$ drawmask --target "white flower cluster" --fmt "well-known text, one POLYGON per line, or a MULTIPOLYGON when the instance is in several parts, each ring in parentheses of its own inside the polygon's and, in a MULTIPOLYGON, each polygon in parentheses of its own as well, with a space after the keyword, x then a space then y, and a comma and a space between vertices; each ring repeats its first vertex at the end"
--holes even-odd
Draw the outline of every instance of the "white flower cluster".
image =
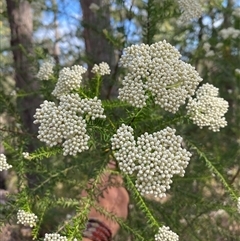
POLYGON ((173 175, 184 176, 185 170, 190 160, 191 153, 181 147, 182 137, 174 135, 176 130, 168 127, 161 131, 150 134, 146 133, 137 138, 137 141, 134 140, 133 132, 132 128, 123 124, 117 131, 111 139, 112 145, 112 149, 116 151, 114 155, 119 164, 120 169, 127 174, 132 174, 135 170, 137 173, 137 179, 135 184, 141 195, 145 195, 150 194, 161 198, 166 196, 166 192, 170 187, 173 175))
POLYGON ((55 233, 51 233, 53 234, 45 234, 44 241, 68 241, 66 236, 60 236, 62 235, 55 233))
POLYGON ((170 228, 165 226, 161 226, 163 227, 160 227, 158 232, 155 236, 155 241, 177 241, 179 240, 179 236, 177 234, 170 230, 170 228))
POLYGON ((232 15, 236 17, 236 18, 240 18, 240 7, 238 7, 233 10, 232 15))
POLYGON ((29 153, 27 152, 23 152, 22 154, 25 159, 29 159, 30 157, 29 153))
POLYGON ((208 42, 205 42, 203 45, 203 49, 204 49, 206 53, 205 57, 210 57, 215 55, 213 50, 210 50, 211 46, 208 42))
POLYGON ((240 69, 235 69, 235 74, 239 76, 240 76, 240 69))
POLYGON ((230 38, 235 39, 239 38, 240 34, 240 30, 238 29, 232 28, 234 27, 228 27, 230 28, 223 29, 219 31, 219 35, 224 39, 226 39, 230 38))
POLYGON ((181 11, 182 15, 181 14, 180 21, 183 22, 187 22, 194 18, 198 18, 202 15, 202 11, 201 6, 198 0, 178 0, 179 7, 181 11))
POLYGON ((240 213, 240 198, 239 196, 237 203, 237 208, 239 215, 240 213))
POLYGON ((7 162, 6 156, 4 154, 0 154, 0 171, 7 170, 11 168, 13 166, 9 164, 7 162))
POLYGON ((48 61, 44 63, 43 63, 39 70, 38 75, 37 73, 37 78, 41 80, 49 80, 50 76, 53 75, 53 71, 54 63, 52 61, 48 61))
POLYGON ((17 95, 17 91, 15 90, 13 90, 10 92, 10 96, 16 96, 17 95))
POLYGON ((150 91, 154 98, 155 103, 159 105, 164 109, 170 112, 175 113, 188 97, 194 94, 195 90, 202 79, 194 68, 190 65, 180 60, 180 54, 178 50, 164 40, 149 46, 145 44, 135 45, 124 49, 124 54, 120 60, 121 64, 129 70, 122 83, 123 87, 119 89, 119 99, 126 101, 132 105, 140 108, 146 105, 146 100, 148 97, 146 92, 150 91))
POLYGON ((105 115, 102 114, 104 110, 101 105, 101 101, 96 98, 92 99, 82 99, 76 94, 69 94, 71 95, 61 96, 59 106, 52 102, 45 100, 36 111, 34 124, 40 123, 38 139, 44 142, 49 146, 54 146, 58 144, 63 142, 63 155, 74 155, 88 149, 88 143, 89 137, 86 133, 86 122, 84 118, 84 114, 89 115, 91 119, 100 118, 105 118, 105 115))
POLYGON ((212 50, 210 50, 210 51, 206 53, 205 57, 211 57, 215 55, 214 51, 212 50))
POLYGON ((220 49, 225 45, 221 42, 218 43, 214 46, 218 49, 220 49))
POLYGON ((116 159, 118 162, 120 168, 124 173, 129 174, 131 175, 136 169, 136 165, 135 165, 137 153, 136 145, 136 141, 134 139, 133 133, 133 129, 129 126, 128 126, 124 124, 119 128, 118 127, 117 133, 112 136, 111 140, 112 148, 113 150, 117 150, 114 155, 116 159))
POLYGON ((95 13, 96 12, 101 8, 96 4, 95 3, 91 3, 89 7, 90 10, 95 13))
POLYGON ((100 63, 99 65, 95 64, 94 65, 91 71, 93 73, 98 74, 102 76, 107 75, 109 75, 111 71, 109 65, 105 62, 100 63))
POLYGON ((105 119, 107 117, 103 114, 104 110, 102 107, 101 100, 96 97, 92 98, 94 99, 83 99, 82 103, 82 107, 85 113, 86 111, 93 121, 94 120, 97 118, 105 119))
POLYGON ((208 52, 210 50, 211 46, 209 42, 205 42, 203 45, 203 50, 204 48, 205 52, 208 52))
POLYGON ((69 94, 72 90, 80 88, 80 87, 82 80, 82 74, 84 74, 87 70, 87 69, 79 65, 75 65, 71 67, 72 68, 66 67, 64 68, 60 71, 58 81, 52 93, 56 98, 61 99, 59 98, 63 95, 69 94))
POLYGON ((215 132, 220 130, 218 129, 227 125, 224 115, 227 112, 228 108, 228 102, 226 101, 222 98, 218 97, 218 88, 217 88, 210 84, 203 84, 196 92, 196 99, 190 98, 186 108, 188 109, 187 113, 196 125, 197 125, 201 128, 207 125, 209 129, 215 132))
POLYGON ((27 212, 26 212, 23 210, 18 210, 17 215, 17 221, 18 219, 17 223, 20 224, 18 223, 25 225, 23 226, 27 226, 34 227, 35 226, 38 218, 35 214, 27 212))

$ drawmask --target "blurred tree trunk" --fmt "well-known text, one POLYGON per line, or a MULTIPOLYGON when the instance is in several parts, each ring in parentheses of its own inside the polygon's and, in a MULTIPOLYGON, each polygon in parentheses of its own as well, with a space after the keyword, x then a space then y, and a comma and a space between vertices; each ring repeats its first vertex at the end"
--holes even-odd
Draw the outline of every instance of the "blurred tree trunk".
POLYGON ((234 0, 227 0, 226 3, 227 4, 226 9, 229 11, 225 11, 224 14, 224 18, 223 27, 226 28, 230 27, 231 25, 231 18, 232 18, 231 14, 228 14, 232 12, 234 4, 234 0))
MULTIPOLYGON (((108 1, 94 0, 80 0, 81 5, 83 14, 83 19, 82 24, 84 28, 83 35, 85 43, 85 50, 88 63, 88 74, 90 78, 92 75, 91 70, 94 64, 98 64, 103 61, 109 64, 111 71, 114 71, 116 64, 116 57, 114 53, 114 47, 109 42, 104 34, 104 31, 108 31, 111 35, 110 14, 110 4, 109 0, 108 1), (99 10, 90 9, 91 4, 96 4, 99 8, 99 10)), ((110 78, 105 78, 103 84, 101 93, 103 98, 109 98, 114 95, 116 95, 116 91, 113 87, 113 84, 110 78)))
MULTIPOLYGON (((20 0, 6 0, 8 17, 10 27, 11 31, 11 46, 14 60, 16 88, 29 95, 22 97, 17 97, 17 109, 20 115, 23 125, 24 130, 31 136, 31 141, 26 151, 32 152, 36 146, 34 137, 37 131, 37 126, 33 124, 34 119, 33 116, 37 107, 39 107, 40 103, 40 98, 38 95, 37 91, 39 88, 38 82, 34 77, 34 73, 36 73, 36 69, 34 67, 33 49, 32 38, 33 29, 32 10, 29 2, 20 0)), ((34 186, 36 181, 36 176, 34 175, 27 174, 28 182, 30 188, 34 186)))
MULTIPOLYGON (((235 0, 228 0, 227 2, 226 11, 224 11, 223 15, 224 19, 223 24, 223 28, 227 28, 226 29, 230 27, 231 26, 232 26, 231 22, 231 18, 232 18, 231 14, 228 13, 231 13, 233 11, 234 1, 235 0)), ((224 58, 227 60, 231 59, 231 49, 229 48, 225 48, 223 54, 224 54, 224 58)))
POLYGON ((59 10, 58 9, 58 5, 56 0, 52 0, 51 2, 52 2, 54 18, 54 34, 55 36, 53 50, 53 56, 56 64, 58 65, 59 63, 59 57, 61 53, 59 45, 59 43, 58 43, 60 38, 59 29, 57 18, 59 10))

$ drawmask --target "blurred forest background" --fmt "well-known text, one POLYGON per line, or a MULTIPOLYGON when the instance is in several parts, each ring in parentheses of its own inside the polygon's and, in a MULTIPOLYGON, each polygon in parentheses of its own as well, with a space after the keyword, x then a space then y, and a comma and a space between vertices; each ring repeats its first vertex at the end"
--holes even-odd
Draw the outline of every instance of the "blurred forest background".
MULTIPOLYGON (((240 44, 240 2, 236 0, 200 0, 203 10, 202 17, 183 23, 178 20, 181 14, 176 0, 124 0, 50 0, 26 1, 7 0, 0 3, 0 37, 0 153, 5 153, 10 164, 17 166, 19 171, 0 172, 0 219, 1 223, 11 220, 11 224, 6 224, 0 234, 0 240, 5 241, 31 240, 29 231, 13 224, 12 215, 19 209, 21 202, 16 206, 11 206, 6 199, 6 192, 13 194, 13 198, 17 198, 22 185, 28 183, 30 202, 44 203, 43 208, 48 204, 48 213, 44 215, 39 237, 43 237, 44 233, 53 231, 60 222, 65 223, 74 212, 81 191, 89 178, 93 177, 102 164, 97 161, 105 153, 100 150, 94 150, 89 158, 88 152, 76 157, 63 157, 59 155, 47 158, 40 157, 33 161, 25 161, 20 154, 25 151, 31 153, 43 145, 37 139, 37 126, 33 124, 33 116, 37 107, 46 99, 51 100, 52 85, 42 86, 36 75, 41 64, 52 57, 60 68, 77 64, 91 68, 95 63, 106 62, 111 66, 111 75, 104 80, 101 95, 103 99, 114 99, 124 72, 119 66, 118 62, 124 47, 140 43, 150 44, 165 39, 180 51, 183 60, 193 65, 204 79, 203 83, 210 83, 219 88, 221 97, 229 102, 229 110, 226 116, 228 126, 216 133, 198 127, 189 123, 176 123, 177 128, 185 140, 196 144, 200 149, 191 151, 193 156, 183 178, 175 178, 167 197, 163 199, 145 199, 146 204, 159 222, 171 227, 179 236, 181 241, 235 241, 240 240, 240 215, 236 211, 236 204, 219 176, 221 176, 238 194, 240 189, 240 69, 240 44), (214 166, 205 165, 205 154, 214 166), (228 34, 228 28, 235 28, 235 35, 228 34), (55 205, 49 204, 48 199, 55 200, 55 205), (216 170, 222 175, 215 175, 216 170)), ((148 225, 148 219, 142 212, 132 195, 127 225, 148 240, 155 234, 148 225)), ((134 234, 123 228, 114 240, 139 240, 134 234)), ((92 77, 89 71, 85 77, 86 81, 92 77)), ((146 124, 143 129, 149 130, 146 124)), ((169 114, 166 118, 173 118, 169 114)))

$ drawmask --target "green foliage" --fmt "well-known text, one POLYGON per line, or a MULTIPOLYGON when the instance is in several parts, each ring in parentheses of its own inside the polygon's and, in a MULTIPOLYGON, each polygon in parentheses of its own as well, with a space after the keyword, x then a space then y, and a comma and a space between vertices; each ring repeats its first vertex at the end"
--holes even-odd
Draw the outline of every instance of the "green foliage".
MULTIPOLYGON (((14 178, 18 181, 12 185, 6 204, 0 207, 0 224, 16 223, 16 214, 19 209, 35 213, 38 217, 38 221, 32 232, 33 240, 42 240, 44 233, 58 232, 68 237, 70 241, 74 239, 81 240, 90 209, 93 205, 98 212, 119 223, 122 229, 116 240, 154 240, 154 235, 162 225, 168 226, 179 235, 180 240, 218 240, 223 239, 239 241, 239 215, 236 211, 240 185, 239 147, 240 99, 240 77, 234 72, 239 66, 239 39, 221 39, 218 33, 221 29, 231 26, 239 29, 239 18, 230 17, 228 12, 233 10, 234 6, 224 7, 211 0, 211 6, 205 8, 205 16, 213 22, 219 18, 223 21, 230 18, 226 27, 221 24, 215 26, 203 21, 204 17, 185 25, 179 26, 177 20, 180 14, 175 1, 133 1, 131 8, 124 5, 124 1, 114 1, 119 12, 112 10, 112 18, 120 24, 112 32, 104 31, 103 35, 115 49, 120 50, 134 42, 142 42, 150 44, 159 39, 166 39, 179 48, 184 59, 194 65, 206 82, 212 83, 219 88, 221 97, 225 98, 229 104, 227 116, 228 126, 217 134, 195 126, 186 114, 184 106, 175 114, 168 113, 153 103, 153 96, 149 96, 147 106, 139 109, 117 99, 101 100, 106 119, 87 120, 87 132, 90 136, 89 150, 74 156, 63 156, 61 146, 49 147, 42 143, 37 142, 37 148, 31 152, 28 158, 24 158, 22 153, 37 139, 37 134, 29 133, 23 128, 19 114, 20 110, 16 110, 16 98, 23 98, 34 93, 28 93, 16 89, 16 96, 10 94, 15 88, 11 81, 12 77, 7 70, 3 75, 4 81, 0 83, 0 119, 0 136, 8 161, 13 167, 9 172, 8 186, 14 178), (193 155, 184 177, 175 177, 166 198, 142 197, 134 185, 136 176, 123 174, 118 167, 113 173, 123 175, 125 184, 130 196, 129 218, 125 221, 94 204, 101 193, 98 187, 109 159, 114 158, 114 152, 111 148, 111 138, 122 123, 133 127, 135 138, 146 132, 151 133, 161 130, 168 126, 174 127, 184 140, 183 144, 193 155), (124 42, 112 33, 119 30, 127 37, 128 30, 123 22, 127 19, 134 24, 135 32, 139 28, 142 34, 138 40, 126 38, 124 42), (207 57, 203 46, 205 42, 209 42, 216 55, 207 57), (30 176, 36 177, 35 186, 30 188, 28 181, 30 176), (84 189, 88 193, 85 198, 81 194, 84 189), (222 48, 217 48, 216 44, 222 42, 222 48), (89 179, 94 180, 88 189, 89 179)), ((83 98, 92 98, 100 95, 101 85, 105 79, 96 75, 86 81, 84 86, 74 92, 83 98)), ((63 60, 54 70, 54 76, 48 81, 41 81, 38 94, 44 99, 58 103, 51 93, 57 81, 61 64, 68 65, 67 60, 63 60)), ((45 45, 35 47, 35 61, 40 63, 50 55, 45 45)), ((115 73, 110 77, 121 81, 126 73, 125 69, 117 68, 115 73)), ((79 56, 74 52, 73 56, 68 55, 69 64, 77 62, 79 56)), ((7 56, 1 64, 1 69, 9 68, 10 63, 7 56)), ((6 48, 0 50, 2 56, 6 48)))

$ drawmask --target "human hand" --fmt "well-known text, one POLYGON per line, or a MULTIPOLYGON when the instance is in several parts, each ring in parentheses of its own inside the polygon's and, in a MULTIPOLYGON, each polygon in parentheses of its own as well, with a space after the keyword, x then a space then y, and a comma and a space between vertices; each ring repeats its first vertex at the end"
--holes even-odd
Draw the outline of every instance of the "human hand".
MULTIPOLYGON (((104 174, 100 178, 100 184, 96 187, 101 191, 101 195, 99 195, 94 206, 90 210, 88 218, 90 219, 94 219, 99 221, 107 227, 111 232, 113 237, 115 236, 120 227, 118 223, 102 214, 97 210, 98 208, 103 209, 108 213, 112 213, 118 218, 126 219, 128 214, 128 210, 129 196, 127 190, 122 186, 123 182, 122 176, 118 175, 112 175, 110 171, 116 169, 116 162, 110 161, 104 174)), ((87 196, 87 192, 84 190, 82 193, 82 197, 87 196)), ((86 238, 85 238, 82 240, 91 240, 86 238)))

